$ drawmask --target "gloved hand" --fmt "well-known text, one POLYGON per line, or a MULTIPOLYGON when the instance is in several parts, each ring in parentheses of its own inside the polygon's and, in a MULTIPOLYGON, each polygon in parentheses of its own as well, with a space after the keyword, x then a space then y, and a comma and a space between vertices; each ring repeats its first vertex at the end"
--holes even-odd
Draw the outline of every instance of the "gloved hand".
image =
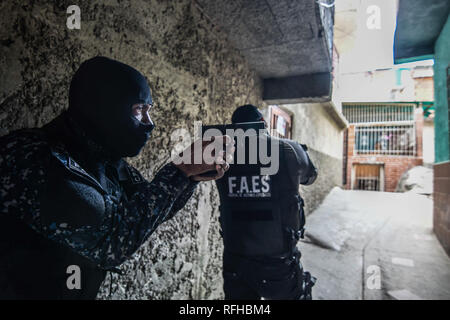
POLYGON ((195 181, 206 181, 215 180, 221 178, 229 168, 229 164, 233 159, 235 149, 234 144, 234 140, 227 136, 215 136, 210 141, 206 140, 197 140, 180 154, 179 158, 174 160, 174 165, 184 173, 188 177, 195 181), (200 163, 195 164, 195 160, 200 163))

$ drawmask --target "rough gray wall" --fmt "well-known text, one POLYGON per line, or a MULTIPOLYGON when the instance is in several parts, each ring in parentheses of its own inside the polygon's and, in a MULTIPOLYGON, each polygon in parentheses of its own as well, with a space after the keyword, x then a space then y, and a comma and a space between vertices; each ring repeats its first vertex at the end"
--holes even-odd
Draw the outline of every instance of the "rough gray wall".
POLYGON ((335 11, 334 0, 325 0, 323 1, 316 1, 316 4, 319 8, 321 20, 322 20, 323 34, 327 43, 329 57, 331 62, 333 55, 333 49, 334 17, 335 11))
MULTIPOLYGON (((0 2, 0 135, 19 128, 40 126, 49 121, 67 107, 67 94, 71 77, 82 61, 97 55, 106 55, 134 66, 149 78, 155 104, 152 117, 157 126, 149 142, 140 156, 130 160, 149 180, 169 156, 171 130, 182 127, 192 130, 193 122, 199 120, 208 123, 228 121, 235 106, 246 103, 261 105, 261 84, 239 53, 231 48, 223 34, 209 22, 189 0, 167 1, 158 0, 142 1, 76 1, 81 10, 81 30, 66 29, 67 9, 72 1, 27 1, 11 0, 0 2)), ((222 248, 218 230, 218 198, 216 189, 212 183, 203 183, 185 208, 172 220, 161 226, 130 262, 123 265, 125 276, 112 275, 112 286, 108 275, 98 298, 156 299, 222 298, 221 259, 222 248)))

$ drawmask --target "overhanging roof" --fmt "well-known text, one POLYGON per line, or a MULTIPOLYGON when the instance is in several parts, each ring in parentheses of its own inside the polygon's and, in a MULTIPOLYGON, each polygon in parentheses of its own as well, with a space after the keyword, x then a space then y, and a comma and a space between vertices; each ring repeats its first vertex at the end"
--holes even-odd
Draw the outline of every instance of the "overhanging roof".
POLYGON ((237 0, 233 1, 213 0, 194 0, 200 8, 212 22, 225 32, 232 45, 239 50, 251 66, 264 81, 264 101, 275 102, 328 101, 331 97, 332 46, 334 6, 329 4, 332 0, 301 0, 296 1, 288 0, 237 0))
POLYGON ((434 44, 442 29, 448 17, 450 10, 450 0, 399 0, 399 7, 397 17, 397 25, 395 33, 394 46, 394 59, 395 63, 400 63, 405 62, 412 58, 427 56, 434 54, 434 44))

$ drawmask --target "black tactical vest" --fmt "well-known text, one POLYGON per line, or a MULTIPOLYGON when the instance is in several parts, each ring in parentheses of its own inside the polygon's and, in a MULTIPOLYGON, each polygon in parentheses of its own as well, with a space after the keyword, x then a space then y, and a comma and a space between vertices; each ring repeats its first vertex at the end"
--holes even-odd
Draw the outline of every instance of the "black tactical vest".
POLYGON ((47 239, 37 233, 16 218, 5 215, 0 217, 0 299, 17 299, 21 300, 36 299, 87 299, 92 300, 96 298, 99 289, 106 275, 106 271, 99 268, 92 262, 67 248, 53 241, 47 239), (81 273, 81 289, 70 290, 66 284, 70 274, 68 267, 73 265, 79 266, 81 273))
MULTIPOLYGON (((259 164, 232 164, 224 177, 216 181, 221 199, 220 214, 220 220, 225 251, 235 254, 247 256, 282 256, 290 252, 296 243, 304 225, 303 201, 298 192, 300 177, 293 177, 289 175, 287 159, 283 151, 286 147, 291 147, 281 139, 279 145, 279 169, 277 174, 271 175, 261 175, 260 170, 262 166, 258 160, 259 164)), ((270 146, 270 139, 275 139, 270 137, 267 142, 270 146)), ((238 149, 235 154, 235 163, 237 157, 238 149)), ((248 153, 248 141, 245 149, 248 153)))

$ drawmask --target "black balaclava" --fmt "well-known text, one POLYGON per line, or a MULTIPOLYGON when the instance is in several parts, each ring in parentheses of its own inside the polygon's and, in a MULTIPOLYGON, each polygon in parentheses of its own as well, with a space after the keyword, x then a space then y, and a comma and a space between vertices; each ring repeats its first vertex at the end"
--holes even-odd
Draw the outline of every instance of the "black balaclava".
POLYGON ((144 146, 149 137, 154 125, 152 121, 147 124, 139 121, 132 114, 132 105, 137 103, 152 104, 150 89, 144 76, 137 70, 123 63, 104 57, 96 57, 84 61, 76 72, 70 84, 68 113, 84 130, 89 137, 104 148, 114 157, 129 157, 136 156, 144 146))
POLYGON ((232 116, 232 123, 236 123, 251 122, 263 121, 264 119, 262 114, 258 109, 256 106, 249 104, 238 107, 235 111, 232 116))

